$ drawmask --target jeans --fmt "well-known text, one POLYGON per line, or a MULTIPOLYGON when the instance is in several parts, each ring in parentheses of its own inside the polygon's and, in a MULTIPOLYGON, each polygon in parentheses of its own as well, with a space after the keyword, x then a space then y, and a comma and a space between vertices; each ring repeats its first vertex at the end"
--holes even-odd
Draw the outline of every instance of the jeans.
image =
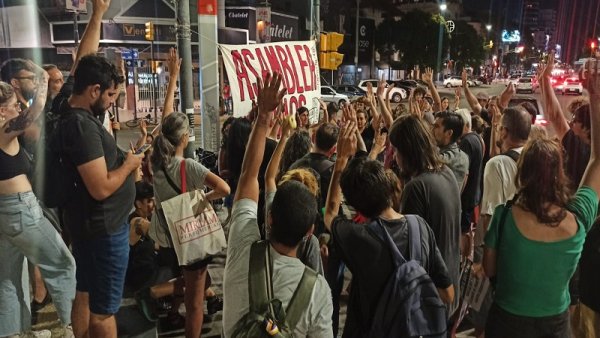
POLYGON ((24 261, 25 257, 39 268, 58 313, 59 318, 64 325, 71 323, 71 309, 75 294, 75 263, 73 257, 57 231, 44 216, 37 200, 33 192, 0 195, 0 336, 5 336, 29 330, 31 325, 29 286, 27 272, 23 272, 24 261))

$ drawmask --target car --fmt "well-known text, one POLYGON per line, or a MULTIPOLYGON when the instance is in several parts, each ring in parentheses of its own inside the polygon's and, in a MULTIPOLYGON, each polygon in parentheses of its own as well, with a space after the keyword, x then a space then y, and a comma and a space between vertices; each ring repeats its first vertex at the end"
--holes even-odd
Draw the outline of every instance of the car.
POLYGON ((551 79, 551 83, 554 90, 555 91, 562 91, 566 78, 565 76, 557 75, 558 76, 553 76, 551 79))
POLYGON ((531 96, 523 95, 514 95, 510 100, 508 104, 509 107, 515 106, 523 103, 528 102, 532 104, 536 109, 536 117, 535 124, 541 126, 545 127, 550 123, 545 119, 544 114, 543 107, 540 101, 536 98, 531 96))
POLYGON ((462 85, 462 78, 458 76, 451 76, 444 80, 443 84, 445 88, 456 87, 461 87, 462 85))
POLYGON ((571 94, 582 95, 583 93, 583 88, 582 84, 580 80, 576 78, 567 78, 564 83, 562 89, 562 93, 563 95, 567 94, 571 94))
POLYGON ((366 92, 357 86, 353 85, 337 85, 332 87, 338 94, 342 94, 346 95, 351 99, 353 99, 364 96, 366 92))
POLYGON ((467 81, 468 86, 471 87, 477 87, 482 85, 483 83, 484 82, 477 80, 479 79, 472 78, 468 78, 467 81))
POLYGON ((536 87, 534 83, 534 79, 531 77, 522 77, 518 79, 518 80, 515 87, 516 93, 522 92, 526 92, 533 93, 536 89, 536 87))
MULTIPOLYGON (((398 103, 407 98, 409 93, 403 88, 397 88, 395 87, 390 91, 388 99, 394 103, 398 103)), ((367 86, 369 82, 373 86, 373 90, 376 90, 378 84, 378 80, 374 79, 370 79, 368 80, 363 80, 359 82, 358 87, 363 90, 367 92, 367 86)), ((386 88, 389 86, 386 82, 386 88)))
POLYGON ((339 104, 345 104, 350 102, 349 97, 346 95, 338 93, 331 87, 329 86, 321 86, 321 99, 325 102, 333 102, 339 104))

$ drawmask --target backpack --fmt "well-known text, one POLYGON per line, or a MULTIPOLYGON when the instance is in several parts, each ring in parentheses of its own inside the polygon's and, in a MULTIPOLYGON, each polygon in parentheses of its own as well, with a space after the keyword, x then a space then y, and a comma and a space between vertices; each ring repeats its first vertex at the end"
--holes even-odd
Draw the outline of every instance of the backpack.
POLYGON ((368 337, 441 337, 446 337, 447 325, 447 313, 446 308, 440 298, 436 287, 426 271, 421 265, 421 240, 420 229, 417 218, 413 215, 406 215, 408 226, 409 242, 409 261, 404 258, 388 232, 379 219, 369 224, 368 229, 387 245, 392 253, 395 268, 387 281, 378 301, 373 317, 368 337))
POLYGON ((274 298, 271 272, 272 266, 268 241, 257 241, 251 245, 248 285, 250 307, 249 312, 242 317, 233 328, 232 338, 248 338, 275 337, 282 338, 293 337, 294 330, 304 311, 309 304, 312 292, 317 279, 317 273, 306 266, 297 288, 294 293, 286 310, 283 309, 281 301, 274 298))
POLYGON ((43 150, 36 160, 36 172, 41 173, 42 178, 38 184, 39 188, 38 198, 42 201, 44 205, 50 208, 56 208, 63 207, 75 193, 77 188, 77 184, 75 168, 67 162, 64 154, 64 150, 67 146, 64 141, 64 137, 62 131, 66 123, 74 119, 82 119, 78 114, 84 110, 71 109, 57 115, 56 113, 50 114, 46 117, 44 135, 41 141, 43 142, 43 150))

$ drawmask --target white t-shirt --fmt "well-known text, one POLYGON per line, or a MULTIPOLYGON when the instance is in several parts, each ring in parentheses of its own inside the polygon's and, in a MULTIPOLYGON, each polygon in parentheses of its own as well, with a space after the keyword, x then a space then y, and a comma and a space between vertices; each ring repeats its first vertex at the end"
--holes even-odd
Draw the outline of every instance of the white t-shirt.
MULTIPOLYGON (((248 282, 249 272, 249 260, 251 244, 260 239, 257 218, 257 203, 249 199, 243 199, 234 203, 232 212, 225 269, 223 290, 224 298, 223 321, 223 331, 225 337, 230 337, 236 324, 249 310, 248 282)), ((331 292, 327 283, 323 276, 318 275, 309 304, 299 321, 294 332, 294 337, 333 337, 332 324, 332 314, 333 310, 331 292)), ((301 279, 305 266, 299 259, 281 255, 271 247, 271 255, 273 263, 273 276, 272 276, 274 296, 281 301, 284 309, 287 307, 301 279)))
MULTIPOLYGON (((498 155, 491 158, 486 164, 483 178, 484 182, 483 187, 483 194, 481 202, 480 211, 480 215, 493 215, 495 209, 498 205, 503 204, 513 198, 516 192, 515 179, 517 175, 517 164, 511 157, 504 155, 498 155)), ((475 242, 479 244, 483 243, 483 238, 484 234, 481 226, 477 226, 475 242)), ((521 154, 523 147, 511 149, 521 154)))

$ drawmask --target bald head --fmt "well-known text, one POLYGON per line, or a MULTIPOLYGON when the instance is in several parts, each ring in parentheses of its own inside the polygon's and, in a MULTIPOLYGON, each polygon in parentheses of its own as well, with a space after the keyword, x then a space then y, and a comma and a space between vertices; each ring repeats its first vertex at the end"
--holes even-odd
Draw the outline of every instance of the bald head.
POLYGON ((502 126, 507 130, 507 134, 515 141, 521 141, 525 142, 528 139, 531 128, 532 122, 530 113, 522 107, 517 106, 515 107, 511 107, 504 109, 502 117, 502 126))

